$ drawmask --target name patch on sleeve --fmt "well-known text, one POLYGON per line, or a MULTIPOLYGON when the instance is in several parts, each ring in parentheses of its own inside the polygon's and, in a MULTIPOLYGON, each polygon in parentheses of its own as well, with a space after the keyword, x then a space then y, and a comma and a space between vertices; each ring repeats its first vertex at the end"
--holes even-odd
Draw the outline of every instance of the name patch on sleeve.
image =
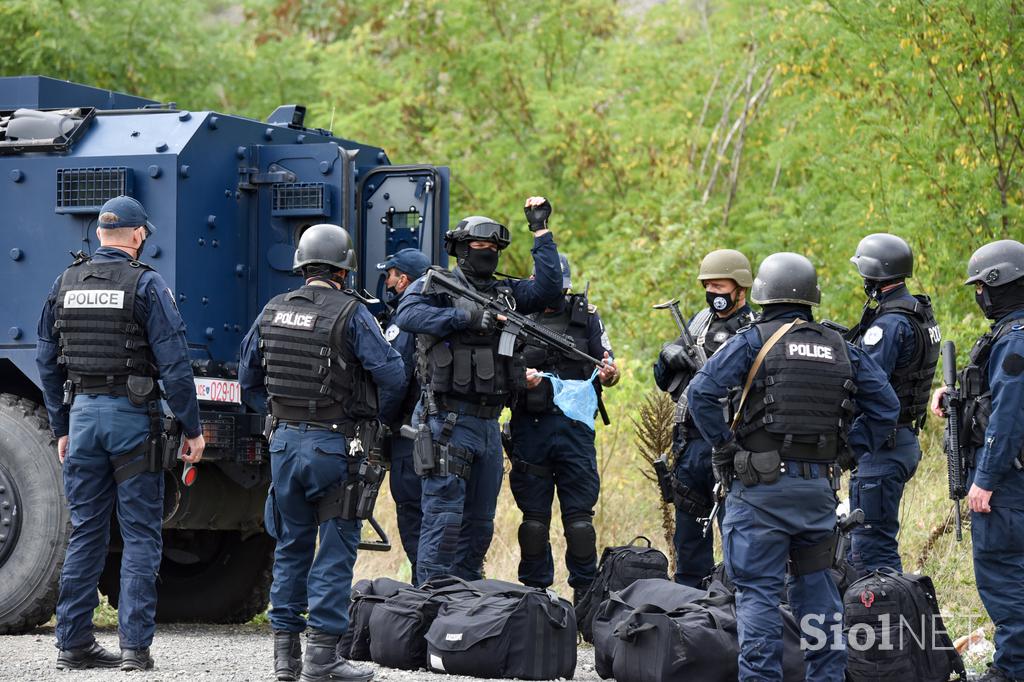
POLYGON ((788 358, 808 360, 831 363, 836 363, 835 350, 829 345, 802 342, 790 342, 786 344, 786 354, 788 358))
POLYGON ((120 309, 124 308, 124 292, 119 290, 70 290, 65 293, 64 302, 64 308, 99 308, 120 309))
POLYGON ((272 325, 298 329, 313 329, 318 315, 312 313, 303 313, 292 311, 279 311, 275 313, 272 325))

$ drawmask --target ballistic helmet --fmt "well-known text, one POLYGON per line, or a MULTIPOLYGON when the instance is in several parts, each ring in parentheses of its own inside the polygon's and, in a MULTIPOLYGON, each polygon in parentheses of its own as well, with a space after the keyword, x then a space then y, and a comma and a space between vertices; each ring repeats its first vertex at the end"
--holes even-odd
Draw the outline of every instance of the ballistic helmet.
POLYGON ((446 252, 452 256, 456 256, 455 249, 456 244, 460 242, 479 241, 484 241, 496 244, 499 250, 505 249, 510 243, 510 235, 508 229, 503 225, 489 218, 481 216, 470 216, 462 220, 450 231, 445 234, 444 241, 446 252))
POLYGON ((867 236, 860 241, 854 256, 849 259, 856 267, 862 278, 870 280, 884 281, 910 277, 913 273, 913 253, 911 247, 900 237, 885 233, 876 233, 867 236))
POLYGON ((970 258, 967 269, 968 275, 965 285, 980 283, 993 287, 999 287, 1024 277, 1024 244, 1014 240, 999 240, 985 245, 976 250, 970 258))
POLYGON ((339 226, 331 224, 318 224, 309 227, 302 232, 294 255, 293 268, 297 270, 304 266, 318 264, 326 264, 338 269, 342 269, 352 272, 357 271, 357 262, 351 238, 348 232, 339 226))
POLYGON ((812 306, 820 303, 820 291, 818 287, 816 271, 812 263, 805 257, 799 254, 787 252, 781 252, 770 255, 761 262, 751 290, 751 298, 753 302, 762 305, 777 303, 792 303, 812 306))
POLYGON ((749 288, 753 285, 751 265, 746 256, 737 250, 729 249, 720 249, 708 253, 701 262, 698 276, 698 280, 702 282, 714 279, 730 279, 736 282, 740 287, 749 288))

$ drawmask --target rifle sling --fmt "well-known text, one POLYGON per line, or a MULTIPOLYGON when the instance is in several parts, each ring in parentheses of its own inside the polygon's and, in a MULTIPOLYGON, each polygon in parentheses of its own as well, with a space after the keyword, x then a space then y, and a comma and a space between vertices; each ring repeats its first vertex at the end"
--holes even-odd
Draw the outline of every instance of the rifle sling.
POLYGON ((734 433, 741 418, 743 407, 751 389, 754 379, 762 364, 767 354, 778 341, 795 326, 806 323, 803 319, 798 318, 789 323, 782 326, 766 341, 757 355, 748 373, 738 406, 731 424, 730 428, 734 433))

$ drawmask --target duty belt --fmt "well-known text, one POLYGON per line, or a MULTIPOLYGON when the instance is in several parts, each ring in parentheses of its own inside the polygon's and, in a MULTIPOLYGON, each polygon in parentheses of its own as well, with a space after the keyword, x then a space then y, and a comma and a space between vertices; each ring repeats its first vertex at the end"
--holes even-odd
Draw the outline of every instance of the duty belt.
POLYGON ((496 419, 501 413, 505 405, 505 401, 503 397, 500 403, 496 404, 481 403, 466 401, 448 396, 442 396, 440 399, 440 412, 453 412, 484 419, 496 419))
POLYGON ((274 417, 270 417, 271 421, 269 431, 281 426, 290 426, 296 428, 300 428, 304 427, 308 430, 322 430, 341 434, 348 438, 353 438, 356 434, 356 427, 354 423, 349 421, 330 422, 310 421, 285 420, 274 417))

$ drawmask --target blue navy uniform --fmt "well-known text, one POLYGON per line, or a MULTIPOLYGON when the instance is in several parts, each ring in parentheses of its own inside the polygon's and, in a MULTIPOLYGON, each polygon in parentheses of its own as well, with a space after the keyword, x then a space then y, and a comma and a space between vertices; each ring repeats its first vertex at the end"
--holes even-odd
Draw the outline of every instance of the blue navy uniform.
MULTIPOLYGON (((793 551, 825 544, 834 534, 836 501, 833 485, 838 473, 828 460, 806 462, 839 444, 823 437, 818 445, 798 446, 796 442, 778 447, 783 466, 771 472, 779 477, 772 483, 746 485, 738 477, 731 483, 722 527, 726 571, 736 586, 740 647, 739 668, 741 680, 782 680, 782 625, 777 606, 786 582, 787 561, 793 551), (789 459, 791 451, 801 452, 802 456, 789 459)), ((814 358, 818 345, 792 331, 769 353, 757 377, 766 376, 773 352, 788 358, 788 353, 831 362, 814 363, 814 375, 834 379, 847 398, 822 404, 819 411, 801 407, 802 415, 789 412, 791 400, 765 400, 770 390, 822 390, 819 381, 800 389, 799 375, 808 373, 806 361, 786 381, 770 382, 757 378, 752 396, 760 392, 763 398, 749 402, 743 412, 744 424, 760 415, 806 424, 827 417, 834 431, 842 422, 833 421, 837 415, 852 413, 851 397, 866 418, 849 431, 848 443, 856 455, 877 448, 888 436, 897 421, 898 401, 885 375, 867 354, 816 325, 808 329, 833 348, 814 358), (857 387, 855 394, 837 369, 841 362, 857 387), (804 343, 787 343, 791 337, 804 343)), ((695 424, 707 441, 720 448, 734 437, 724 418, 721 401, 733 387, 742 386, 763 344, 760 327, 768 331, 794 319, 811 320, 809 309, 788 307, 772 312, 766 307, 764 319, 736 335, 697 373, 688 390, 689 405, 695 424)), ((819 569, 799 573, 790 584, 789 600, 799 620, 809 614, 816 614, 824 625, 841 618, 843 604, 827 565, 819 569)), ((845 649, 806 651, 806 679, 840 681, 844 679, 845 649)), ((765 418, 755 430, 737 429, 737 442, 751 452, 765 452, 769 447, 756 445, 772 420, 765 418)), ((779 376, 789 368, 784 358, 779 376)))
POLYGON ((413 466, 413 440, 400 436, 400 429, 403 424, 417 425, 418 415, 414 414, 421 388, 415 378, 415 335, 400 329, 391 318, 383 324, 385 337, 402 358, 405 370, 407 388, 401 415, 391 426, 391 451, 390 490, 396 506, 398 529, 401 542, 411 566, 411 574, 415 580, 417 564, 416 560, 422 519, 421 500, 421 481, 413 466))
MULTIPOLYGON (((711 464, 711 444, 702 437, 685 407, 685 400, 679 401, 689 382, 689 375, 676 382, 678 374, 666 365, 661 354, 653 368, 656 383, 660 389, 670 393, 677 402, 676 421, 673 427, 673 448, 675 459, 673 488, 675 495, 675 529, 673 539, 676 561, 674 582, 700 588, 704 578, 711 574, 714 564, 714 536, 710 531, 705 538, 703 531, 703 521, 712 511, 715 481, 711 464)), ((706 308, 688 321, 688 327, 695 341, 705 349, 706 355, 710 357, 741 328, 753 322, 756 316, 746 303, 726 318, 719 317, 706 308)), ((674 344, 683 345, 681 336, 674 344)), ((717 521, 721 522, 721 512, 717 521)))
MULTIPOLYGON (((554 563, 548 538, 553 499, 557 490, 566 542, 565 562, 569 572, 569 585, 579 592, 592 584, 597 572, 596 535, 592 521, 600 490, 593 429, 565 416, 554 403, 551 381, 545 377, 539 385, 519 397, 513 409, 510 424, 510 488, 523 517, 519 532, 520 549, 519 580, 528 586, 548 588, 554 581, 554 563)), ((566 295, 560 304, 532 317, 540 323, 558 333, 569 335, 577 348, 596 358, 602 358, 606 352, 613 358, 613 352, 598 311, 580 295, 566 295), (573 310, 579 311, 574 322, 573 310)), ((524 358, 526 366, 570 380, 589 379, 596 367, 586 362, 556 354, 553 358, 544 350, 528 346, 524 358)), ((598 392, 601 385, 594 379, 598 392)))
MULTIPOLYGON (((419 335, 426 335, 439 340, 432 346, 448 364, 446 389, 435 391, 441 404, 439 414, 427 416, 435 444, 444 440, 463 453, 463 461, 472 460, 467 478, 450 473, 444 475, 432 474, 422 479, 422 524, 417 560, 417 582, 423 582, 437 576, 452 574, 468 579, 481 578, 484 559, 493 535, 493 523, 503 470, 499 429, 497 417, 508 400, 513 386, 498 386, 497 381, 525 381, 503 368, 493 353, 494 344, 480 346, 478 352, 490 347, 488 364, 495 371, 487 379, 472 376, 484 369, 480 363, 470 366, 464 378, 474 388, 484 389, 472 393, 475 403, 457 398, 461 394, 449 390, 457 372, 461 377, 462 368, 450 369, 462 359, 475 356, 471 348, 466 356, 457 348, 459 359, 450 351, 468 332, 472 314, 445 295, 422 293, 425 279, 421 278, 410 286, 400 304, 395 322, 402 330, 419 335), (494 401, 487 400, 490 393, 497 397, 494 401), (446 428, 446 419, 455 423, 446 428)), ((547 233, 535 238, 532 251, 535 267, 535 280, 492 280, 485 293, 505 293, 515 300, 517 312, 527 314, 541 311, 561 295, 561 274, 557 249, 551 234, 547 233)), ((440 385, 440 372, 432 371, 433 377, 440 385)))
POLYGON ((354 294, 324 287, 309 285, 272 299, 242 341, 239 376, 243 394, 249 404, 266 404, 268 392, 270 411, 278 421, 270 439, 272 484, 265 515, 266 531, 277 540, 269 617, 274 631, 297 633, 308 627, 336 637, 347 630, 351 578, 360 536, 360 521, 354 516, 333 510, 325 512, 322 504, 355 480, 364 456, 349 447, 360 423, 377 418, 388 424, 396 417, 405 393, 406 377, 401 357, 386 341, 376 320, 354 294), (303 399, 288 396, 289 385, 322 382, 329 397, 310 414, 303 399), (294 360, 309 359, 308 375, 287 369, 289 346, 295 347, 294 360), (343 362, 324 362, 322 368, 317 358, 340 356, 343 362), (331 353, 319 353, 321 347, 331 348, 331 353))
MULTIPOLYGON (((65 494, 71 515, 72 531, 61 575, 57 614, 56 638, 59 649, 77 649, 93 642, 92 613, 98 604, 97 585, 107 554, 110 521, 115 502, 123 541, 118 618, 121 649, 144 649, 150 646, 155 631, 156 581, 161 559, 164 485, 162 471, 142 471, 115 483, 115 467, 128 471, 141 463, 151 428, 151 412, 159 409, 154 399, 148 404, 136 405, 126 395, 123 382, 106 393, 101 385, 77 390, 70 408, 62 404, 68 351, 62 347, 60 337, 71 330, 55 330, 62 302, 70 311, 74 292, 69 291, 61 298, 63 274, 54 284, 44 305, 38 327, 37 361, 51 427, 56 437, 70 436, 63 468, 65 494)), ((166 282, 153 270, 141 266, 133 298, 132 315, 138 330, 140 348, 147 344, 170 409, 182 423, 184 434, 191 438, 201 434, 198 405, 185 335, 185 327, 166 282)), ((70 268, 69 274, 78 268, 126 268, 132 257, 118 248, 99 247, 89 262, 70 268)))
POLYGON ((884 567, 902 571, 898 542, 900 503, 905 486, 915 473, 921 457, 921 451, 917 435, 923 422, 939 352, 939 331, 926 298, 912 296, 904 284, 880 294, 877 316, 856 335, 854 342, 876 362, 889 378, 901 402, 901 413, 897 428, 877 450, 865 452, 859 459, 850 481, 850 509, 863 509, 865 515, 864 524, 852 532, 849 562, 861 573, 884 567))
MULTIPOLYGON (((989 513, 971 512, 974 567, 977 587, 986 610, 996 626, 993 665, 1012 679, 1024 679, 1024 596, 1020 589, 1020 577, 1024 573, 1024 471, 1019 464, 1024 458, 1024 306, 993 324, 992 332, 981 339, 972 354, 972 363, 981 368, 981 394, 991 391, 989 420, 975 452, 968 480, 983 490, 992 491, 989 513), (981 346, 986 346, 987 357, 978 357, 981 346)), ((961 429, 962 439, 969 433, 961 429)))

